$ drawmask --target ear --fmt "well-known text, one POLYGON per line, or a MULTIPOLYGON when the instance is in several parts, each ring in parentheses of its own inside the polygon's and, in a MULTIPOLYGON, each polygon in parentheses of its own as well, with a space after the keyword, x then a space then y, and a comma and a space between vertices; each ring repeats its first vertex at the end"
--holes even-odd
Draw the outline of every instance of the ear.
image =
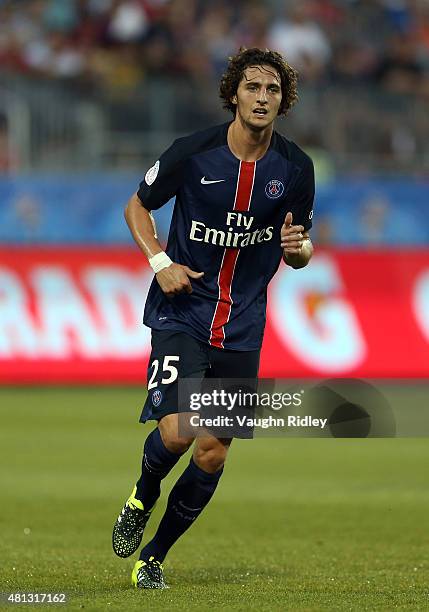
POLYGON ((235 94, 231 99, 232 104, 236 105, 237 103, 237 97, 235 94))

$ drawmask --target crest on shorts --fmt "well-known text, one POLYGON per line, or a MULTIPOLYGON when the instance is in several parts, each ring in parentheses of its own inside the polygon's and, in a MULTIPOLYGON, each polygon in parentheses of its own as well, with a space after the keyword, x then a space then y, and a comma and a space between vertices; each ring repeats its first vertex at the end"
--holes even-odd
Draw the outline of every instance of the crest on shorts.
POLYGON ((159 390, 155 390, 152 394, 152 404, 156 407, 158 407, 160 404, 162 400, 163 396, 161 391, 159 390))
POLYGON ((145 181, 148 186, 152 185, 156 179, 159 171, 160 164, 159 159, 147 172, 145 176, 145 181))
POLYGON ((272 179, 267 184, 265 188, 265 192, 266 196, 272 199, 278 198, 283 194, 284 190, 284 185, 280 180, 272 179))

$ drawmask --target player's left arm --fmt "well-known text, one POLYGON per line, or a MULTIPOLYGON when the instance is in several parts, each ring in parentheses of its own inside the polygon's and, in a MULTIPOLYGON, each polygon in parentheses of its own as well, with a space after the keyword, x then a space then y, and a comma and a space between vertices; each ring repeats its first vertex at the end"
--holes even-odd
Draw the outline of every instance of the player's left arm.
POLYGON ((315 196, 315 186, 314 167, 311 158, 304 154, 304 157, 301 159, 300 170, 290 195, 293 205, 295 220, 290 210, 286 215, 281 231, 281 246, 283 250, 283 261, 288 265, 295 269, 303 268, 309 263, 314 251, 312 242, 309 235, 309 231, 312 226, 314 198, 315 196))
POLYGON ((293 225, 293 217, 291 212, 287 212, 281 231, 281 246, 283 250, 283 259, 285 263, 295 269, 303 268, 309 263, 314 251, 312 242, 309 235, 309 231, 305 231, 303 225, 293 225))

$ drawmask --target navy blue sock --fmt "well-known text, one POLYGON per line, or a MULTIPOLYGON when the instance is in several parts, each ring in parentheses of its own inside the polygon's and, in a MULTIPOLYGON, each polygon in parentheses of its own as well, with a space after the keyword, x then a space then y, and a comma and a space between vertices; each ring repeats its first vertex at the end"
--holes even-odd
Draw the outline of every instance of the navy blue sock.
POLYGON ((155 428, 147 438, 145 442, 142 463, 142 473, 136 484, 136 497, 142 502, 145 509, 151 509, 160 495, 160 485, 161 481, 171 470, 183 454, 173 453, 166 448, 162 440, 159 429, 155 428))
POLYGON ((206 472, 199 468, 192 459, 189 464, 174 486, 170 493, 166 510, 154 538, 141 550, 140 559, 146 560, 152 555, 158 560, 162 562, 170 548, 185 531, 189 528, 205 507, 213 495, 223 471, 223 468, 212 474, 206 472))

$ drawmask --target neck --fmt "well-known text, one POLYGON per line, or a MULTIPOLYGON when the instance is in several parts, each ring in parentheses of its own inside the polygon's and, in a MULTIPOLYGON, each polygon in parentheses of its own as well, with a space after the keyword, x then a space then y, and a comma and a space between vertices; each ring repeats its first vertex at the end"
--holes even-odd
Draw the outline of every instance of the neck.
POLYGON ((237 113, 236 117, 229 127, 227 139, 229 148, 234 155, 242 161, 256 161, 260 159, 264 156, 270 145, 273 129, 273 123, 262 130, 252 130, 249 126, 244 123, 237 113))

